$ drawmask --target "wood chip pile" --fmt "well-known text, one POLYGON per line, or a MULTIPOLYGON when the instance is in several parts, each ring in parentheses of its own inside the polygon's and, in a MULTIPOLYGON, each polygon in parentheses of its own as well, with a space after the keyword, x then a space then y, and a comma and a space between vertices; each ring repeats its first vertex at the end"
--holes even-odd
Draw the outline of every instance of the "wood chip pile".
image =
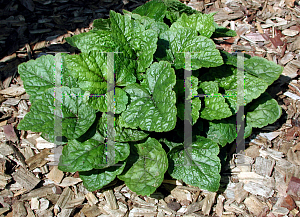
POLYGON ((79 51, 65 43, 64 38, 89 31, 93 20, 99 18, 107 18, 110 9, 119 12, 123 9, 132 10, 146 1, 131 0, 75 1, 63 0, 0 0, 0 75, 1 79, 0 98, 0 217, 7 216, 19 217, 28 216, 50 217, 55 216, 61 217, 132 216, 176 216, 263 217, 300 216, 300 78, 300 0, 268 0, 264 1, 252 0, 198 0, 182 1, 187 5, 205 13, 219 12, 215 15, 215 21, 222 26, 235 30, 239 35, 231 38, 219 38, 215 40, 218 48, 229 52, 244 51, 252 56, 260 56, 285 67, 282 76, 267 90, 279 103, 283 110, 283 115, 276 123, 253 132, 251 139, 247 140, 245 154, 236 154, 233 146, 231 163, 222 170, 221 191, 216 193, 210 192, 188 185, 177 180, 165 180, 160 188, 150 197, 142 197, 129 190, 121 181, 116 180, 104 188, 94 192, 87 191, 77 173, 67 173, 59 171, 53 153, 54 144, 45 141, 38 133, 19 131, 15 128, 19 122, 30 109, 30 103, 17 70, 19 64, 49 52, 66 52, 75 53, 79 51))

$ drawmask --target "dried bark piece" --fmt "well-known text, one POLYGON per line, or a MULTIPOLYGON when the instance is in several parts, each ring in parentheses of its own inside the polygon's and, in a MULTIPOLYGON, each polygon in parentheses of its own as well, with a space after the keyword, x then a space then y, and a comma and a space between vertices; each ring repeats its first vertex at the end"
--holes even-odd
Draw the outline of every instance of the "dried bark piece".
POLYGON ((38 198, 39 197, 33 197, 35 198, 31 198, 30 205, 31 209, 34 210, 38 210, 40 206, 40 204, 38 198))
POLYGON ((18 167, 20 168, 15 172, 12 175, 15 181, 22 185, 24 188, 25 189, 28 191, 32 190, 41 180, 34 175, 30 172, 22 167, 18 167))
POLYGON ((244 184, 240 182, 235 185, 234 193, 235 199, 239 205, 248 195, 248 193, 245 189, 244 191, 243 185, 244 184))
POLYGON ((65 177, 67 178, 64 178, 62 182, 60 182, 62 183, 58 185, 61 187, 65 187, 75 185, 80 182, 81 182, 83 181, 79 178, 69 177, 65 177))
POLYGON ((40 167, 44 166, 48 161, 44 159, 49 156, 48 155, 52 154, 51 153, 50 149, 43 149, 41 152, 28 159, 25 161, 29 167, 29 169, 30 171, 38 167, 40 167))
POLYGON ((181 189, 179 187, 175 187, 172 191, 171 189, 171 194, 175 199, 176 197, 177 201, 182 202, 180 201, 189 200, 191 203, 192 201, 192 197, 191 193, 187 190, 181 189))
POLYGON ((1 90, 0 89, 0 94, 7 95, 11 97, 16 97, 21 95, 25 93, 25 90, 23 86, 13 86, 15 87, 11 87, 1 90))
POLYGON ((290 195, 286 195, 288 196, 284 197, 280 205, 280 207, 284 207, 288 209, 290 211, 294 209, 295 207, 296 209, 296 205, 293 199, 290 195))
POLYGON ((7 99, 7 100, 2 103, 9 106, 16 106, 20 101, 20 99, 12 98, 11 98, 7 99))
POLYGON ((96 196, 91 192, 90 192, 86 195, 85 196, 90 206, 94 205, 98 203, 98 200, 96 196))
POLYGON ((58 166, 53 166, 53 167, 50 172, 46 177, 51 180, 58 184, 60 183, 63 178, 64 174, 61 170, 58 169, 58 166))
POLYGON ((251 195, 251 196, 245 199, 244 203, 250 212, 254 214, 254 216, 260 216, 269 209, 267 205, 259 200, 253 195, 251 195))
POLYGON ((13 217, 25 217, 27 216, 27 212, 25 206, 24 208, 24 203, 20 201, 17 201, 13 203, 12 207, 13 213, 13 217))
POLYGON ((113 210, 119 209, 118 208, 118 204, 117 204, 115 196, 112 190, 108 190, 104 192, 105 197, 107 201, 108 206, 113 210))
POLYGON ((255 159, 254 169, 255 167, 255 172, 260 175, 264 176, 268 176, 270 177, 272 173, 275 163, 275 161, 274 160, 270 160, 266 158, 260 157, 260 156, 255 159))
POLYGON ((100 215, 101 213, 102 215, 102 212, 96 205, 90 206, 86 204, 81 210, 82 213, 87 217, 95 217, 100 215))
POLYGON ((14 127, 10 124, 3 126, 3 129, 6 139, 13 142, 19 141, 18 140, 17 136, 14 130, 14 127))
POLYGON ((14 152, 13 148, 5 143, 0 143, 0 153, 5 156, 9 155, 14 153, 14 152))
POLYGON ((300 198, 300 179, 296 177, 292 176, 290 180, 288 185, 287 192, 289 195, 294 196, 298 201, 300 198))
POLYGON ((58 211, 56 210, 62 209, 66 207, 68 201, 69 201, 73 198, 74 194, 72 190, 68 187, 66 187, 63 191, 54 207, 56 213, 58 211))
POLYGON ((206 195, 203 201, 203 203, 202 210, 205 215, 209 215, 210 212, 213 204, 214 204, 215 199, 216 195, 216 192, 210 192, 207 194, 206 195))

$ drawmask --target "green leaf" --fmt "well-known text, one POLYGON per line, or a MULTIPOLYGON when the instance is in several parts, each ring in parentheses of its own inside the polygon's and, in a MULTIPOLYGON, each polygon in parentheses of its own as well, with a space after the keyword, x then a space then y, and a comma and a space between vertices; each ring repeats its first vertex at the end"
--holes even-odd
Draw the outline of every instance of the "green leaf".
MULTIPOLYGON (((102 95, 107 92, 107 74, 108 70, 107 59, 107 54, 94 51, 89 52, 91 53, 85 53, 83 52, 78 55, 68 55, 64 57, 65 67, 69 74, 71 74, 77 81, 81 89, 88 91, 92 94, 97 94, 102 95)), ((133 61, 125 58, 123 54, 115 54, 114 59, 115 64, 116 78, 116 86, 123 86, 131 83, 135 83, 136 79, 134 75, 134 70, 135 66, 133 61)))
POLYGON ((91 30, 91 31, 72 36, 65 39, 71 46, 76 47, 82 51, 83 52, 97 51, 100 52, 115 52, 117 47, 115 43, 112 39, 110 31, 91 30))
POLYGON ((131 17, 127 14, 123 15, 111 11, 110 15, 112 34, 113 39, 122 47, 123 54, 127 57, 131 59, 135 59, 134 55, 131 50, 134 50, 138 58, 137 61, 138 65, 137 72, 144 72, 149 65, 153 62, 153 54, 155 53, 157 46, 157 42, 158 36, 156 31, 150 29, 146 30, 142 24, 137 21, 131 19, 131 17))
MULTIPOLYGON (((116 119, 115 117, 115 136, 114 141, 121 142, 138 141, 143 139, 147 137, 150 134, 143 131, 135 129, 125 128, 120 125, 119 121, 120 121, 118 116, 116 119)), ((107 137, 107 115, 104 113, 103 112, 101 119, 100 119, 98 124, 98 128, 102 136, 107 137)))
POLYGON ((229 117, 233 114, 232 113, 230 109, 228 104, 225 102, 225 98, 221 95, 223 94, 218 93, 218 87, 217 83, 213 82, 209 81, 211 82, 204 82, 200 84, 200 88, 204 91, 205 94, 209 95, 204 98, 205 104, 205 106, 201 113, 201 118, 208 120, 218 120, 229 117))
POLYGON ((104 169, 96 169, 88 171, 80 172, 79 171, 79 176, 83 181, 84 186, 90 191, 95 191, 100 189, 106 185, 107 185, 115 179, 117 175, 121 174, 125 167, 125 163, 122 164, 124 165, 114 165, 104 169))
POLYGON ((99 30, 110 31, 110 21, 109 19, 105 19, 99 18, 101 19, 97 19, 93 21, 93 22, 94 29, 92 30, 99 30))
POLYGON ((209 130, 207 133, 207 138, 208 138, 214 141, 223 147, 228 143, 232 143, 237 136, 236 129, 236 118, 237 117, 233 116, 230 118, 218 121, 210 121, 209 124, 209 130))
POLYGON ((175 30, 179 28, 184 28, 188 27, 200 33, 199 34, 208 38, 210 38, 215 30, 214 21, 212 14, 205 14, 199 13, 188 16, 184 13, 183 13, 179 19, 171 25, 170 30, 175 30))
POLYGON ((168 147, 170 150, 178 146, 182 146, 184 144, 180 143, 177 143, 169 141, 165 138, 162 138, 158 141, 161 143, 165 143, 168 147))
MULTIPOLYGON (((251 102, 252 100, 257 98, 267 89, 268 85, 267 83, 260 79, 245 72, 244 77, 244 105, 245 105, 251 102)), ((231 108, 232 109, 236 112, 237 112, 237 97, 233 96, 237 96, 237 84, 235 81, 231 87, 227 90, 225 90, 226 95, 232 95, 233 97, 228 97, 227 100, 228 101, 231 108)), ((235 79, 236 81, 236 76, 235 79)))
MULTIPOLYGON (((31 60, 27 62, 23 63, 18 66, 18 71, 22 80, 27 93, 30 95, 30 100, 32 104, 38 99, 42 99, 44 92, 51 88, 55 87, 55 57, 51 55, 44 55, 39 58, 35 60, 31 60)), ((74 79, 70 75, 66 73, 63 66, 60 79, 62 86, 69 86, 70 88, 74 87, 78 87, 74 79)), ((65 55, 66 54, 62 54, 62 61, 65 55)))
MULTIPOLYGON (((197 121, 199 117, 199 112, 201 108, 201 100, 198 98, 193 98, 191 104, 192 108, 191 112, 192 111, 191 115, 192 119, 192 125, 194 125, 197 121)), ((185 108, 185 104, 181 103, 180 102, 177 106, 178 114, 177 114, 180 119, 183 120, 184 120, 185 108)))
POLYGON ((246 115, 246 121, 247 125, 251 125, 251 127, 261 128, 268 125, 273 123, 278 119, 279 119, 282 113, 282 109, 281 108, 278 104, 276 100, 272 98, 269 94, 265 93, 263 93, 260 97, 251 104, 246 115))
POLYGON ((113 147, 113 153, 107 152, 107 148, 103 137, 97 132, 91 139, 89 139, 82 143, 76 140, 72 140, 68 141, 68 144, 64 146, 60 159, 58 167, 61 170, 66 172, 87 171, 94 169, 99 169, 106 168, 112 166, 107 161, 107 157, 114 157, 113 161, 113 165, 119 162, 119 161, 123 161, 129 156, 130 152, 130 146, 126 143, 121 143, 115 142, 113 147), (113 154, 109 156, 108 154, 113 154))
POLYGON ((168 41, 170 44, 170 48, 175 58, 175 62, 174 65, 176 69, 185 68, 185 56, 183 52, 196 52, 191 55, 191 63, 192 71, 204 67, 214 67, 219 66, 223 64, 223 60, 219 52, 216 48, 216 46, 214 42, 206 37, 202 36, 197 36, 196 31, 189 28, 180 28, 176 30, 170 30, 165 32, 161 35, 161 39, 168 41))
POLYGON ((281 74, 283 70, 283 67, 274 63, 273 61, 269 61, 265 59, 260 57, 255 56, 250 59, 246 60, 245 59, 244 66, 245 70, 249 73, 263 80, 269 85, 271 85, 274 81, 278 79, 281 74))
MULTIPOLYGON (((128 103, 128 97, 126 93, 123 89, 116 87, 115 88, 114 102, 115 104, 115 114, 119 114, 123 112, 125 110, 128 103)), ((101 96, 95 95, 90 95, 89 99, 88 100, 88 104, 92 106, 95 110, 102 112, 107 112, 107 94, 101 96)))
POLYGON ((128 162, 133 163, 132 167, 123 174, 119 175, 118 178, 124 181, 127 186, 131 190, 135 192, 139 195, 145 195, 149 196, 150 194, 154 193, 156 189, 160 186, 164 178, 164 175, 167 170, 168 166, 168 161, 167 156, 164 150, 161 145, 156 139, 152 138, 148 138, 145 143, 135 145, 136 150, 130 154, 135 155, 135 157, 130 157, 130 159, 135 158, 139 158, 134 162, 128 162))
POLYGON ((151 18, 152 18, 156 21, 164 22, 163 21, 163 19, 165 16, 167 8, 163 1, 159 0, 152 0, 141 6, 132 11, 134 13, 151 18))
POLYGON ((212 38, 225 37, 235 37, 237 35, 235 31, 232 30, 222 26, 220 26, 216 23, 215 22, 213 23, 215 27, 215 31, 212 36, 212 38))
POLYGON ((194 14, 199 13, 199 12, 186 5, 181 2, 177 0, 164 0, 164 2, 167 7, 166 17, 173 23, 178 19, 179 19, 182 14, 184 13, 188 15, 190 15, 194 14))
POLYGON ((203 137, 197 136, 197 140, 192 142, 192 145, 186 149, 182 146, 178 146, 174 148, 168 153, 169 163, 169 167, 168 171, 171 176, 175 179, 181 179, 186 183, 206 190, 214 192, 218 190, 220 183, 220 174, 221 167, 220 160, 218 157, 219 152, 219 148, 218 144, 211 140, 203 137))
POLYGON ((175 128, 176 120, 176 115, 177 111, 175 106, 176 100, 175 92, 172 90, 175 84, 176 78, 174 70, 168 62, 162 61, 161 62, 152 64, 146 73, 147 84, 150 92, 142 86, 137 84, 129 85, 123 89, 129 94, 131 102, 125 111, 121 115, 126 124, 132 128, 139 127, 143 130, 159 132, 169 131, 175 128))
POLYGON ((84 92, 78 88, 72 88, 72 89, 63 86, 55 89, 56 92, 61 90, 63 97, 60 99, 54 97, 54 88, 49 89, 42 95, 42 99, 37 100, 31 105, 30 112, 26 114, 23 120, 19 123, 18 128, 20 130, 30 130, 34 132, 42 132, 47 134, 54 135, 55 120, 55 116, 62 117, 62 135, 70 139, 74 139, 79 137, 86 132, 95 120, 96 116, 94 110, 84 102, 83 97, 77 97, 83 95, 84 92), (61 110, 59 114, 54 114, 55 107, 53 102, 57 100, 61 102, 61 110))

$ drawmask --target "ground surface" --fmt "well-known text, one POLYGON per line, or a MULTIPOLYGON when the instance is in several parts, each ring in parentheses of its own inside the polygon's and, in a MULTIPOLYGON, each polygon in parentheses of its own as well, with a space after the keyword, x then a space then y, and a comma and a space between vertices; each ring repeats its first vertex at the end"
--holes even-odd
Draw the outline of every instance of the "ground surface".
POLYGON ((217 23, 237 31, 238 36, 231 38, 220 38, 215 41, 218 48, 231 52, 244 51, 253 56, 260 56, 284 66, 283 75, 267 90, 279 103, 283 110, 283 115, 277 122, 267 127, 254 131, 250 139, 246 140, 246 148, 245 155, 235 155, 233 147, 230 164, 222 172, 222 190, 217 193, 208 192, 185 184, 175 180, 164 180, 162 185, 152 197, 140 197, 133 193, 121 181, 115 181, 98 192, 89 192, 83 187, 82 182, 77 173, 64 173, 59 171, 51 158, 51 145, 35 133, 17 131, 16 126, 29 110, 30 103, 17 71, 17 66, 21 63, 38 57, 47 52, 68 52, 73 53, 78 52, 66 43, 64 38, 90 30, 92 20, 99 18, 107 18, 110 9, 120 12, 124 9, 131 10, 143 3, 143 1, 126 0, 120 1, 109 0, 101 1, 88 1, 48 0, 36 1, 28 0, 10 1, 0 0, 0 71, 1 83, 0 100, 1 104, 0 111, 0 216, 88 216, 185 216, 299 216, 300 196, 300 116, 300 82, 299 78, 300 58, 300 2, 293 0, 246 1, 242 0, 224 0, 187 1, 186 4, 204 13, 219 12, 214 16, 217 23), (243 165, 238 163, 243 159, 247 163, 243 165))

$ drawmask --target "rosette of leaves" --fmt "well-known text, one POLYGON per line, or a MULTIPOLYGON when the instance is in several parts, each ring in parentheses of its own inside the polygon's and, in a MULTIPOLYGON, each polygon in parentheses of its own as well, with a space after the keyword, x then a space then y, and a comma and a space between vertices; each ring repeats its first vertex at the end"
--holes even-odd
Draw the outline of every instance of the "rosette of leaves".
POLYGON ((213 20, 213 14, 202 14, 176 0, 153 0, 131 12, 123 10, 123 15, 111 10, 109 19, 95 19, 93 30, 65 39, 68 43, 80 49, 81 53, 76 55, 62 54, 58 56, 46 55, 19 65, 18 70, 32 104, 30 111, 18 125, 18 129, 42 133, 43 138, 51 142, 64 145, 59 165, 60 170, 68 172, 78 172, 88 190, 93 191, 101 188, 117 178, 124 181, 131 190, 141 195, 150 195, 160 186, 166 173, 189 184, 211 191, 218 191, 220 184, 221 162, 219 156, 220 148, 233 142, 237 136, 236 114, 240 106, 244 106, 246 130, 243 137, 249 137, 253 128, 260 128, 275 122, 281 116, 281 109, 275 100, 266 93, 266 89, 281 75, 282 67, 263 58, 244 56, 244 86, 243 92, 244 103, 238 102, 237 56, 217 49, 213 37, 234 36, 235 32, 219 26, 213 20), (184 133, 185 103, 191 99, 192 139, 190 144, 184 141, 184 133), (187 52, 189 53, 192 73, 190 77, 185 76, 187 52), (186 95, 186 91, 190 92, 190 97, 186 95), (57 134, 64 139, 59 140, 57 134))

